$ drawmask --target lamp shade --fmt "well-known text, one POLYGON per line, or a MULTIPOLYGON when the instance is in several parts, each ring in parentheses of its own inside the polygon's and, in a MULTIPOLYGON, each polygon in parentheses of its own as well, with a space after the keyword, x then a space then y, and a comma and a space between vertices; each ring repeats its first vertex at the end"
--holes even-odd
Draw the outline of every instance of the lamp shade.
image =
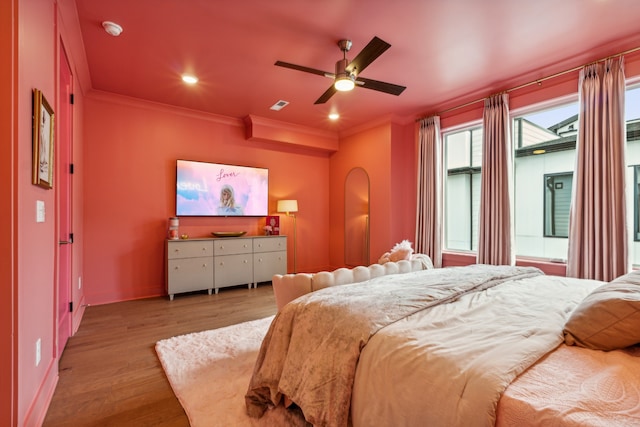
POLYGON ((280 212, 287 212, 285 213, 293 212, 297 212, 298 210, 298 205, 297 200, 279 200, 277 203, 277 211, 280 212))

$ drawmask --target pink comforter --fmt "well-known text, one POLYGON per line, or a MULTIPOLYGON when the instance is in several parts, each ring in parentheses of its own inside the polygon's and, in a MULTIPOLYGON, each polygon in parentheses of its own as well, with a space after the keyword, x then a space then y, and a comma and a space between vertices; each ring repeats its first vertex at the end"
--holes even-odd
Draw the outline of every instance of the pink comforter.
POLYGON ((309 294, 287 305, 275 318, 263 342, 245 400, 248 414, 253 417, 259 417, 271 406, 282 404, 285 396, 301 408, 307 420, 317 426, 330 426, 343 427, 348 425, 353 383, 360 353, 371 337, 382 328, 431 307, 457 300, 463 296, 489 289, 501 283, 542 275, 538 269, 526 267, 493 266, 477 265, 465 267, 424 271, 380 278, 359 284, 341 286, 309 294))

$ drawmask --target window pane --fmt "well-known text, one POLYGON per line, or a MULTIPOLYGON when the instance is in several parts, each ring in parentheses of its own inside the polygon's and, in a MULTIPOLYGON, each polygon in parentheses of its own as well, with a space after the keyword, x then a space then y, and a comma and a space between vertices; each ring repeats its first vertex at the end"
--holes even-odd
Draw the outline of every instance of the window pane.
POLYGON ((466 131, 446 135, 445 139, 446 141, 446 148, 447 170, 470 166, 470 132, 466 131))
POLYGON ((478 246, 479 234, 478 228, 479 220, 480 192, 481 186, 481 173, 476 173, 471 175, 472 183, 472 187, 471 218, 471 251, 477 251, 478 246))
POLYGON ((515 190, 515 233, 516 255, 545 258, 566 259, 567 253, 568 219, 572 185, 572 178, 575 161, 575 147, 577 135, 578 103, 574 102, 563 106, 527 114, 514 118, 513 125, 513 133, 515 152, 514 170, 515 190), (547 187, 548 178, 552 178, 553 192, 547 187))
POLYGON ((475 251, 477 247, 478 211, 480 195, 480 172, 482 152, 482 128, 474 128, 444 135, 447 168, 445 186, 445 248, 453 250, 475 251))
POLYGON ((457 250, 471 250, 471 200, 469 196, 471 190, 470 187, 471 182, 468 174, 458 174, 447 177, 445 190, 446 198, 446 248, 457 250))
POLYGON ((627 220, 629 233, 633 238, 629 250, 632 263, 635 266, 640 266, 640 165, 640 146, 640 86, 636 86, 628 88, 625 94, 625 113, 627 140, 626 161, 628 166, 626 175, 627 185, 627 192, 626 196, 627 210, 627 220))
POLYGON ((472 130, 471 129, 472 148, 471 152, 472 158, 472 166, 480 168, 482 161, 482 148, 483 128, 477 128, 472 130))
POLYGON ((569 227, 569 215, 571 199, 573 173, 567 173, 566 174, 546 175, 544 179, 545 185, 545 210, 544 221, 545 237, 568 237, 569 227))

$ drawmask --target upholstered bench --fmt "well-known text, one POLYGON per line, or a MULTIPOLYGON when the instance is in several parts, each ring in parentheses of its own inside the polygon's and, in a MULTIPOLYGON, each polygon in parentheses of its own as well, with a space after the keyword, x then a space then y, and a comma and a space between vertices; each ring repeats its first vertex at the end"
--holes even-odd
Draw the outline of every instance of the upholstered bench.
POLYGON ((393 274, 400 274, 434 268, 431 259, 425 254, 413 254, 410 260, 402 260, 395 262, 387 262, 383 264, 374 264, 367 266, 359 266, 352 268, 339 268, 333 271, 323 271, 315 273, 303 273, 279 275, 273 275, 272 284, 278 311, 287 303, 305 294, 328 287, 361 282, 377 277, 393 274))

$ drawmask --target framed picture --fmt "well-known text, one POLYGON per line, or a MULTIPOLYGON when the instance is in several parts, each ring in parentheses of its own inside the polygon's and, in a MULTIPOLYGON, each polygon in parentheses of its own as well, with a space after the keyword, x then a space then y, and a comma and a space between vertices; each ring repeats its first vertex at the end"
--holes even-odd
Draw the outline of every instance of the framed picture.
POLYGON ((279 216, 267 216, 266 219, 266 226, 271 227, 268 229, 270 235, 279 235, 280 233, 279 220, 279 216))
POLYGON ((49 189, 53 188, 54 144, 54 113, 51 107, 40 90, 34 88, 33 93, 33 184, 49 189))

